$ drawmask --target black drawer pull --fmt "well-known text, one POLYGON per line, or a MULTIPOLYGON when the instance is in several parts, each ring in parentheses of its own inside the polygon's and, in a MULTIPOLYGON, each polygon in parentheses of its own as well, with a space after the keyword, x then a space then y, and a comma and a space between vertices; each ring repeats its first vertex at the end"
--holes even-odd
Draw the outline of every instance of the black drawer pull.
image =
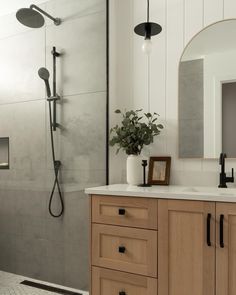
POLYGON ((210 212, 207 216, 207 244, 210 248, 211 244, 211 216, 210 212))
POLYGON ((121 292, 120 290, 119 295, 126 295, 126 292, 122 291, 121 292))
POLYGON ((222 213, 220 216, 220 247, 223 248, 224 248, 224 216, 222 213))
POLYGON ((119 212, 118 210, 119 215, 125 215, 126 211, 125 209, 121 208, 119 208, 119 212))
POLYGON ((121 253, 125 253, 126 249, 124 246, 119 246, 118 250, 120 254, 121 253))

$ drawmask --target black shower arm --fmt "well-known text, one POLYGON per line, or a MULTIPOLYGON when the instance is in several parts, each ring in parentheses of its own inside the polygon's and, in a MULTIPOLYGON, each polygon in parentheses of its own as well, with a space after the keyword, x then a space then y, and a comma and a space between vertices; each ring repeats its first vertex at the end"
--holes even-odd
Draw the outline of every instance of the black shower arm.
POLYGON ((55 18, 53 17, 49 14, 34 4, 32 4, 31 6, 30 4, 30 9, 34 9, 37 10, 44 15, 49 18, 57 25, 59 25, 61 22, 59 18, 55 18))

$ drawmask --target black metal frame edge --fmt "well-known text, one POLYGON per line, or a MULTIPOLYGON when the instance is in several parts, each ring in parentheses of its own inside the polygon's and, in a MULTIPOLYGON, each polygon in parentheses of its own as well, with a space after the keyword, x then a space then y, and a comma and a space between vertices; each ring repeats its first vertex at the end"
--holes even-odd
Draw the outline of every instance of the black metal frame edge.
POLYGON ((106 0, 106 76, 107 74, 106 81, 107 90, 106 101, 106 185, 110 184, 109 183, 109 0, 106 0))
POLYGON ((5 166, 0 167, 0 170, 9 170, 10 168, 10 137, 0 137, 0 139, 6 139, 8 142, 8 164, 9 165, 5 166))

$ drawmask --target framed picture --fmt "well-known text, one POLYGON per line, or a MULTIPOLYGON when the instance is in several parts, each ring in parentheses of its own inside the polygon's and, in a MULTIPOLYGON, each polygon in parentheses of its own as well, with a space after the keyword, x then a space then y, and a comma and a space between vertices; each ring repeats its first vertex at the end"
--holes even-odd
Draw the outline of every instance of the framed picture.
POLYGON ((149 166, 149 172, 148 179, 148 183, 152 185, 169 185, 170 175, 171 157, 150 157, 149 166))

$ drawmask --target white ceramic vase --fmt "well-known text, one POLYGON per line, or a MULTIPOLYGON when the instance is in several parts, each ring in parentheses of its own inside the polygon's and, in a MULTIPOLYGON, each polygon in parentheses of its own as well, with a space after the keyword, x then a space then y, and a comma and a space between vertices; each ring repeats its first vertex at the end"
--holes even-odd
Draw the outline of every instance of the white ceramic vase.
POLYGON ((139 155, 129 155, 127 158, 127 170, 126 168, 127 176, 127 183, 130 185, 137 185, 142 183, 143 174, 142 163, 143 157, 139 155))

